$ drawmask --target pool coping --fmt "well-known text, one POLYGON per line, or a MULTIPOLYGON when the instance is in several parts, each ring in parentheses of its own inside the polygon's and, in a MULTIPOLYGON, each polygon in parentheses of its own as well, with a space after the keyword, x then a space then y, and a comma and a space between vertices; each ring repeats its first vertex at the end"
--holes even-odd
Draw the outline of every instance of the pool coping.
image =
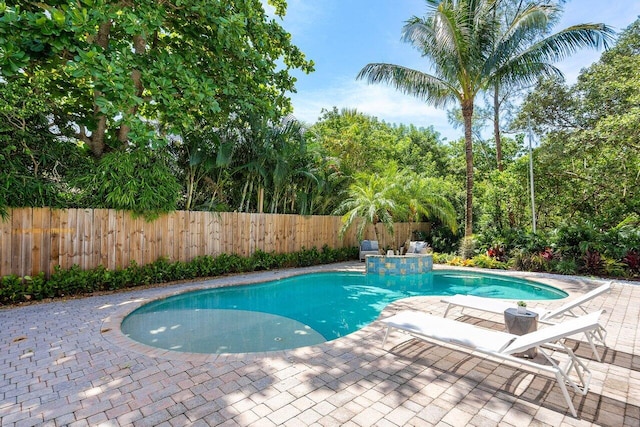
MULTIPOLYGON (((0 310, 0 341, 3 347, 0 358, 0 424, 4 426, 61 425, 77 426, 102 425, 106 427, 144 425, 241 425, 246 427, 344 425, 355 426, 384 425, 532 425, 637 426, 640 419, 640 283, 616 279, 610 292, 588 302, 587 311, 605 310, 600 319, 607 332, 607 346, 598 346, 603 362, 596 361, 589 346, 578 338, 567 342, 594 375, 587 396, 570 391, 579 416, 571 416, 553 376, 522 369, 515 364, 502 364, 481 355, 421 340, 393 330, 383 347, 386 328, 380 319, 406 309, 443 316, 447 306, 437 297, 415 297, 398 300, 385 307, 379 319, 353 334, 316 346, 269 353, 220 355, 203 363, 201 355, 148 353, 146 348, 121 347, 106 339, 113 331, 99 331, 105 320, 112 320, 139 301, 200 286, 210 281, 171 284, 59 301, 0 310)), ((459 270, 518 276, 558 287, 573 296, 593 290, 603 279, 508 271, 463 268, 459 270)), ((236 275, 215 279, 234 283, 321 270, 362 271, 363 264, 356 262, 319 267, 236 275)), ((464 313, 449 313, 458 320, 493 329, 501 329, 503 316, 471 311, 464 313)), ((540 303, 545 309, 561 305, 564 299, 540 303)))
MULTIPOLYGON (((406 304, 415 299, 432 298, 441 298, 441 296, 417 296, 400 299, 388 304, 374 321, 362 328, 347 335, 315 345, 281 350, 245 353, 217 353, 213 354, 172 351, 143 344, 128 337, 121 331, 121 324, 125 317, 145 304, 193 291, 257 284, 290 277, 320 272, 361 272, 366 274, 365 265, 357 266, 351 262, 292 269, 271 270, 218 277, 197 282, 192 282, 147 289, 150 297, 136 297, 125 303, 121 303, 122 307, 102 321, 100 332, 105 339, 118 347, 151 357, 174 361, 186 361, 211 362, 223 360, 243 360, 278 356, 284 357, 320 354, 332 348, 337 344, 341 345, 361 340, 377 331, 376 323, 391 306, 406 304)), ((582 287, 576 288, 576 280, 583 281, 588 280, 592 284, 600 279, 591 279, 580 276, 562 276, 540 273, 499 270, 491 270, 468 267, 461 267, 435 264, 433 270, 448 270, 500 275, 524 279, 561 289, 568 294, 567 298, 571 298, 578 292, 583 292, 582 287)))

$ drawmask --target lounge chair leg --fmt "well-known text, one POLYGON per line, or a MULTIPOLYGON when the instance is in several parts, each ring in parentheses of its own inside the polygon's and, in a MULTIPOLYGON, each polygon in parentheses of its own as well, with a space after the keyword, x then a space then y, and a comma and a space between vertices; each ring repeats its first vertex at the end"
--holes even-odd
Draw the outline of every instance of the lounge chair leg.
POLYGON ((598 362, 601 362, 601 358, 597 349, 594 342, 592 333, 590 332, 585 332, 585 335, 595 357, 598 362))
POLYGON ((391 327, 389 326, 387 326, 387 329, 383 340, 382 347, 384 348, 385 345, 389 334, 390 332, 391 327))
POLYGON ((573 416, 577 418, 577 413, 570 396, 564 381, 564 377, 560 372, 556 372, 556 374, 555 374, 557 382, 561 389, 570 410, 573 416))
POLYGON ((444 315, 442 316, 446 318, 450 309, 452 305, 450 304, 448 304, 444 314, 444 315))

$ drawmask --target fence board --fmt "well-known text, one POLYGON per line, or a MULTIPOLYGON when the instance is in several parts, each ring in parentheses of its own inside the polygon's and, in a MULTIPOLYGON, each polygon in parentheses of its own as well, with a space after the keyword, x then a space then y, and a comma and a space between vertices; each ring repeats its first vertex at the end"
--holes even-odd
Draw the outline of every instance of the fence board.
POLYGON ((205 231, 204 227, 206 214, 205 212, 195 212, 197 215, 193 218, 194 222, 193 226, 195 239, 192 240, 192 247, 191 251, 192 253, 191 257, 199 256, 204 255, 204 248, 203 246, 205 231))
POLYGON ((212 233, 211 237, 212 241, 212 249, 210 255, 216 256, 223 253, 221 246, 221 236, 222 222, 220 214, 216 213, 211 213, 212 223, 212 233))
POLYGON ((12 230, 11 226, 12 222, 12 212, 10 211, 6 220, 0 220, 0 272, 4 271, 8 272, 12 271, 11 264, 12 255, 11 251, 12 247, 12 230))
POLYGON ((238 237, 235 243, 240 249, 239 255, 246 257, 250 255, 251 237, 249 232, 251 224, 250 218, 250 214, 243 215, 239 214, 237 216, 238 226, 236 230, 238 231, 238 237))
MULTIPOLYGON (((126 267, 129 263, 129 258, 128 239, 127 234, 128 230, 126 226, 125 215, 126 215, 124 211, 116 211, 116 228, 117 226, 116 235, 116 254, 115 262, 118 267, 126 267)), ((129 219, 128 215, 126 219, 129 219)))
POLYGON ((107 217, 105 223, 106 229, 103 229, 102 234, 102 240, 103 244, 102 246, 101 261, 104 266, 111 270, 116 270, 117 248, 117 212, 114 210, 107 210, 107 217))
MULTIPOLYGON (((341 219, 336 216, 306 216, 227 212, 221 213, 176 211, 149 222, 140 217, 133 218, 127 211, 79 209, 22 208, 9 210, 9 219, 0 220, 0 275, 33 275, 43 271, 48 277, 58 265, 65 270, 76 264, 87 270, 102 265, 111 270, 126 268, 133 259, 142 266, 164 256, 170 260, 187 262, 197 256, 230 253, 248 256, 257 250, 282 253, 327 246, 333 248, 357 246, 355 226, 340 237, 341 219)), ((403 243, 412 230, 428 231, 428 223, 415 224, 396 224, 394 236, 389 236, 379 225, 378 232, 381 244, 397 248, 403 243)), ((364 238, 376 238, 373 228, 368 226, 364 238)))
POLYGON ((12 218, 12 237, 11 254, 12 258, 11 263, 11 267, 15 274, 22 276, 26 274, 27 268, 25 257, 23 252, 26 250, 25 245, 30 245, 30 233, 29 229, 31 226, 30 222, 27 218, 27 209, 15 209, 12 218))
POLYGON ((43 271, 46 267, 46 259, 45 254, 48 254, 48 246, 50 241, 49 212, 43 209, 33 210, 33 225, 34 229, 33 240, 33 244, 31 252, 31 271, 43 271))
POLYGON ((97 243, 93 238, 94 236, 93 229, 96 225, 99 230, 99 218, 94 218, 95 211, 90 209, 86 209, 82 211, 83 220, 82 237, 81 267, 84 269, 91 269, 95 264, 93 257, 93 246, 97 243))
POLYGON ((167 215, 166 218, 167 235, 167 239, 164 239, 164 244, 166 256, 169 261, 177 261, 177 242, 178 238, 177 235, 178 232, 176 228, 176 215, 167 215))
POLYGON ((61 228, 61 210, 57 209, 49 209, 50 223, 51 228, 50 233, 51 242, 50 240, 50 252, 48 258, 48 269, 43 270, 47 276, 54 271, 55 267, 60 265, 60 248, 61 244, 60 237, 62 231, 61 228))

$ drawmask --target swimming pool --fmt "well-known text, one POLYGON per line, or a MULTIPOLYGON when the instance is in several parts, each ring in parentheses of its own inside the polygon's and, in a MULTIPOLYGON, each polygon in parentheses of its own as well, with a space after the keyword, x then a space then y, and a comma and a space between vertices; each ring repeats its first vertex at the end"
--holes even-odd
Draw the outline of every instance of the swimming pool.
POLYGON ((441 270, 425 274, 401 276, 386 276, 347 272, 313 273, 257 284, 194 291, 151 302, 135 310, 124 319, 121 325, 122 332, 133 340, 158 348, 176 351, 199 353, 247 353, 288 349, 314 345, 341 337, 360 329, 375 320, 389 303, 405 297, 463 294, 519 300, 557 299, 567 297, 566 293, 553 287, 522 279, 482 273, 441 270))

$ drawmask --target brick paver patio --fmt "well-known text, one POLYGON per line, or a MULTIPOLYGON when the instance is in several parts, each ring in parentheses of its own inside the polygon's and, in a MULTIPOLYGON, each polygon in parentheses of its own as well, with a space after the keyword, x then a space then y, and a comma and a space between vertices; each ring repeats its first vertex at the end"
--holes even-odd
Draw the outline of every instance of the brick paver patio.
MULTIPOLYGON (((590 392, 585 397, 571 393, 579 418, 572 418, 554 378, 529 372, 461 351, 414 339, 394 331, 384 349, 380 347, 385 330, 379 321, 349 336, 317 346, 270 353, 235 355, 192 355, 152 349, 122 336, 118 323, 129 311, 149 300, 188 289, 265 280, 292 274, 289 270, 220 278, 206 283, 185 284, 0 310, 0 425, 5 426, 184 426, 188 425, 263 426, 476 426, 569 425, 640 426, 640 344, 637 327, 640 316, 640 285, 619 281, 615 282, 611 293, 591 301, 589 310, 607 309, 601 320, 608 331, 608 348, 599 347, 604 360, 597 363, 586 343, 570 342, 593 373, 590 392)), ((557 286, 576 296, 602 283, 582 278, 507 272, 557 286)), ((387 307, 381 316, 385 317, 405 307, 442 315, 445 306, 435 296, 401 300, 387 307)), ((499 317, 479 313, 448 316, 494 328, 500 327, 499 317)), ((352 263, 300 270, 337 269, 363 269, 363 264, 352 263)))

